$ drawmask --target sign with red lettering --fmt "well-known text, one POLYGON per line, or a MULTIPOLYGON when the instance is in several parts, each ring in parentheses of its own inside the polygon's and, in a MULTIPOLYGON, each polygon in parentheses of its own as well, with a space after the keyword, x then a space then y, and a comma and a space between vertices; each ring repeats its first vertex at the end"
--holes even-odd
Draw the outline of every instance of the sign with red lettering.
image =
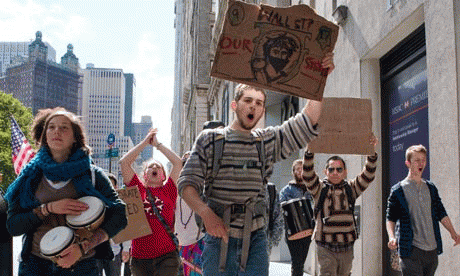
POLYGON ((118 244, 125 241, 152 234, 152 231, 146 217, 144 210, 144 206, 137 186, 133 186, 122 189, 117 190, 120 199, 124 201, 126 205, 126 213, 128 224, 126 228, 113 237, 113 241, 118 244))
POLYGON ((326 53, 333 51, 337 39, 339 27, 318 15, 308 5, 297 5, 284 8, 279 8, 266 5, 256 5, 234 0, 229 0, 225 19, 217 47, 215 59, 211 71, 211 76, 281 92, 287 94, 321 101, 327 76, 327 69, 322 68, 321 62, 326 53))
POLYGON ((332 98, 326 97, 322 99, 323 105, 321 115, 319 122, 321 129, 318 137, 309 143, 308 147, 311 152, 318 153, 341 154, 372 155, 375 151, 369 140, 372 134, 372 105, 370 99, 352 98, 332 98))

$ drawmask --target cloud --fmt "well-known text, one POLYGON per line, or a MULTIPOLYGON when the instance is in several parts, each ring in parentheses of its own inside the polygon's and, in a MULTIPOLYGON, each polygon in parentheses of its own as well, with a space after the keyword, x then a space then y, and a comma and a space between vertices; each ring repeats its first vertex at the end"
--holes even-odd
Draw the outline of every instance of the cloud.
POLYGON ((67 44, 71 43, 73 44, 79 41, 87 42, 92 40, 95 36, 92 26, 91 21, 83 16, 75 14, 67 10, 61 4, 54 4, 47 6, 31 0, 24 2, 20 2, 12 0, 3 0, 0 12, 0 26, 13 26, 10 28, 1 28, 0 35, 3 41, 25 41, 34 40, 36 31, 41 31, 43 35, 43 40, 47 42, 56 50, 58 60, 60 55, 65 53, 67 44))
MULTIPOLYGON (((158 137, 163 143, 169 147, 171 136, 171 110, 173 102, 174 78, 174 74, 173 70, 165 70, 164 66, 165 62, 163 53, 164 45, 160 45, 160 40, 157 35, 152 32, 146 32, 139 36, 139 40, 136 44, 132 58, 127 65, 117 64, 118 67, 123 68, 124 73, 133 73, 136 80, 135 97, 134 121, 139 122, 142 116, 152 116, 153 126, 159 129, 158 137)), ((156 152, 153 157, 162 161, 163 157, 161 153, 156 152)))

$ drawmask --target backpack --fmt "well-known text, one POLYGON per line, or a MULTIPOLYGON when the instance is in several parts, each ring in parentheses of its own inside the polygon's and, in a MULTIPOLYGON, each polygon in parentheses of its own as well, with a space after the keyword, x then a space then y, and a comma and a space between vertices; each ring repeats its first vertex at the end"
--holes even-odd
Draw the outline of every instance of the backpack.
MULTIPOLYGON (((223 155, 223 151, 225 142, 225 129, 216 129, 212 134, 213 153, 213 157, 212 170, 211 175, 205 179, 205 191, 203 191, 202 197, 203 201, 207 202, 207 198, 212 194, 212 184, 219 171, 221 163, 221 159, 223 155)), ((264 143, 262 137, 258 136, 256 139, 256 145, 259 157, 259 161, 261 162, 261 171, 262 177, 264 184, 267 184, 265 173, 266 167, 266 159, 264 143)), ((269 214, 270 214, 269 221, 269 225, 273 223, 273 205, 275 200, 276 192, 271 192, 270 190, 271 188, 266 188, 269 189, 270 201, 269 214)), ((203 227, 203 223, 200 217, 196 216, 197 225, 201 230, 203 227)), ((268 187, 272 185, 267 185, 268 187)), ((275 188, 274 184, 273 189, 275 188)))
MULTIPOLYGON (((321 190, 319 199, 317 204, 314 210, 314 218, 315 220, 319 212, 321 212, 321 220, 324 216, 324 214, 323 207, 324 209, 324 204, 327 194, 328 191, 332 185, 330 184, 326 184, 321 190)), ((353 215, 353 219, 355 227, 356 227, 356 220, 354 214, 355 202, 355 198, 353 198, 351 185, 347 184, 343 187, 345 187, 345 194, 346 192, 349 208, 353 215)))

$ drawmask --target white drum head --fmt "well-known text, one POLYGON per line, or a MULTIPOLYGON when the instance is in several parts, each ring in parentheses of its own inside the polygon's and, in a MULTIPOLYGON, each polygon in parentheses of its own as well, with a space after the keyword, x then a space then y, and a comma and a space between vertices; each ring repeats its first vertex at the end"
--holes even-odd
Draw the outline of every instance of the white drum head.
POLYGON ((73 230, 68 227, 64 226, 60 226, 52 229, 47 232, 42 238, 40 242, 40 249, 41 253, 45 256, 53 256, 57 255, 71 244, 73 243, 74 238, 74 234, 73 230))
POLYGON ((86 196, 78 199, 78 200, 87 204, 89 207, 87 210, 76 216, 74 215, 67 215, 66 218, 67 224, 72 227, 84 227, 89 225, 97 220, 104 212, 105 207, 103 201, 96 197, 90 196, 86 196))

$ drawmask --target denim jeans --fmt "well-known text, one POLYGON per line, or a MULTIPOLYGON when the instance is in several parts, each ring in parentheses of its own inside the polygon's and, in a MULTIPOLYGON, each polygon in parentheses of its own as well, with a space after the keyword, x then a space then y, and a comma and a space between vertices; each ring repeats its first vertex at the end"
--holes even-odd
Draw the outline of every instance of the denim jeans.
POLYGON ((85 259, 76 263, 72 268, 66 269, 59 267, 53 262, 49 260, 41 258, 31 254, 27 260, 22 260, 19 265, 19 271, 18 276, 82 276, 80 275, 89 276, 99 276, 96 261, 94 258, 85 259))
POLYGON ((239 267, 242 253, 242 239, 233 238, 229 238, 227 257, 225 272, 220 272, 219 269, 221 238, 217 238, 210 235, 206 234, 204 238, 205 246, 202 254, 203 268, 203 275, 210 276, 262 276, 268 276, 268 268, 269 264, 267 246, 267 238, 265 230, 258 230, 251 233, 251 238, 246 269, 245 271, 240 271, 239 267))

